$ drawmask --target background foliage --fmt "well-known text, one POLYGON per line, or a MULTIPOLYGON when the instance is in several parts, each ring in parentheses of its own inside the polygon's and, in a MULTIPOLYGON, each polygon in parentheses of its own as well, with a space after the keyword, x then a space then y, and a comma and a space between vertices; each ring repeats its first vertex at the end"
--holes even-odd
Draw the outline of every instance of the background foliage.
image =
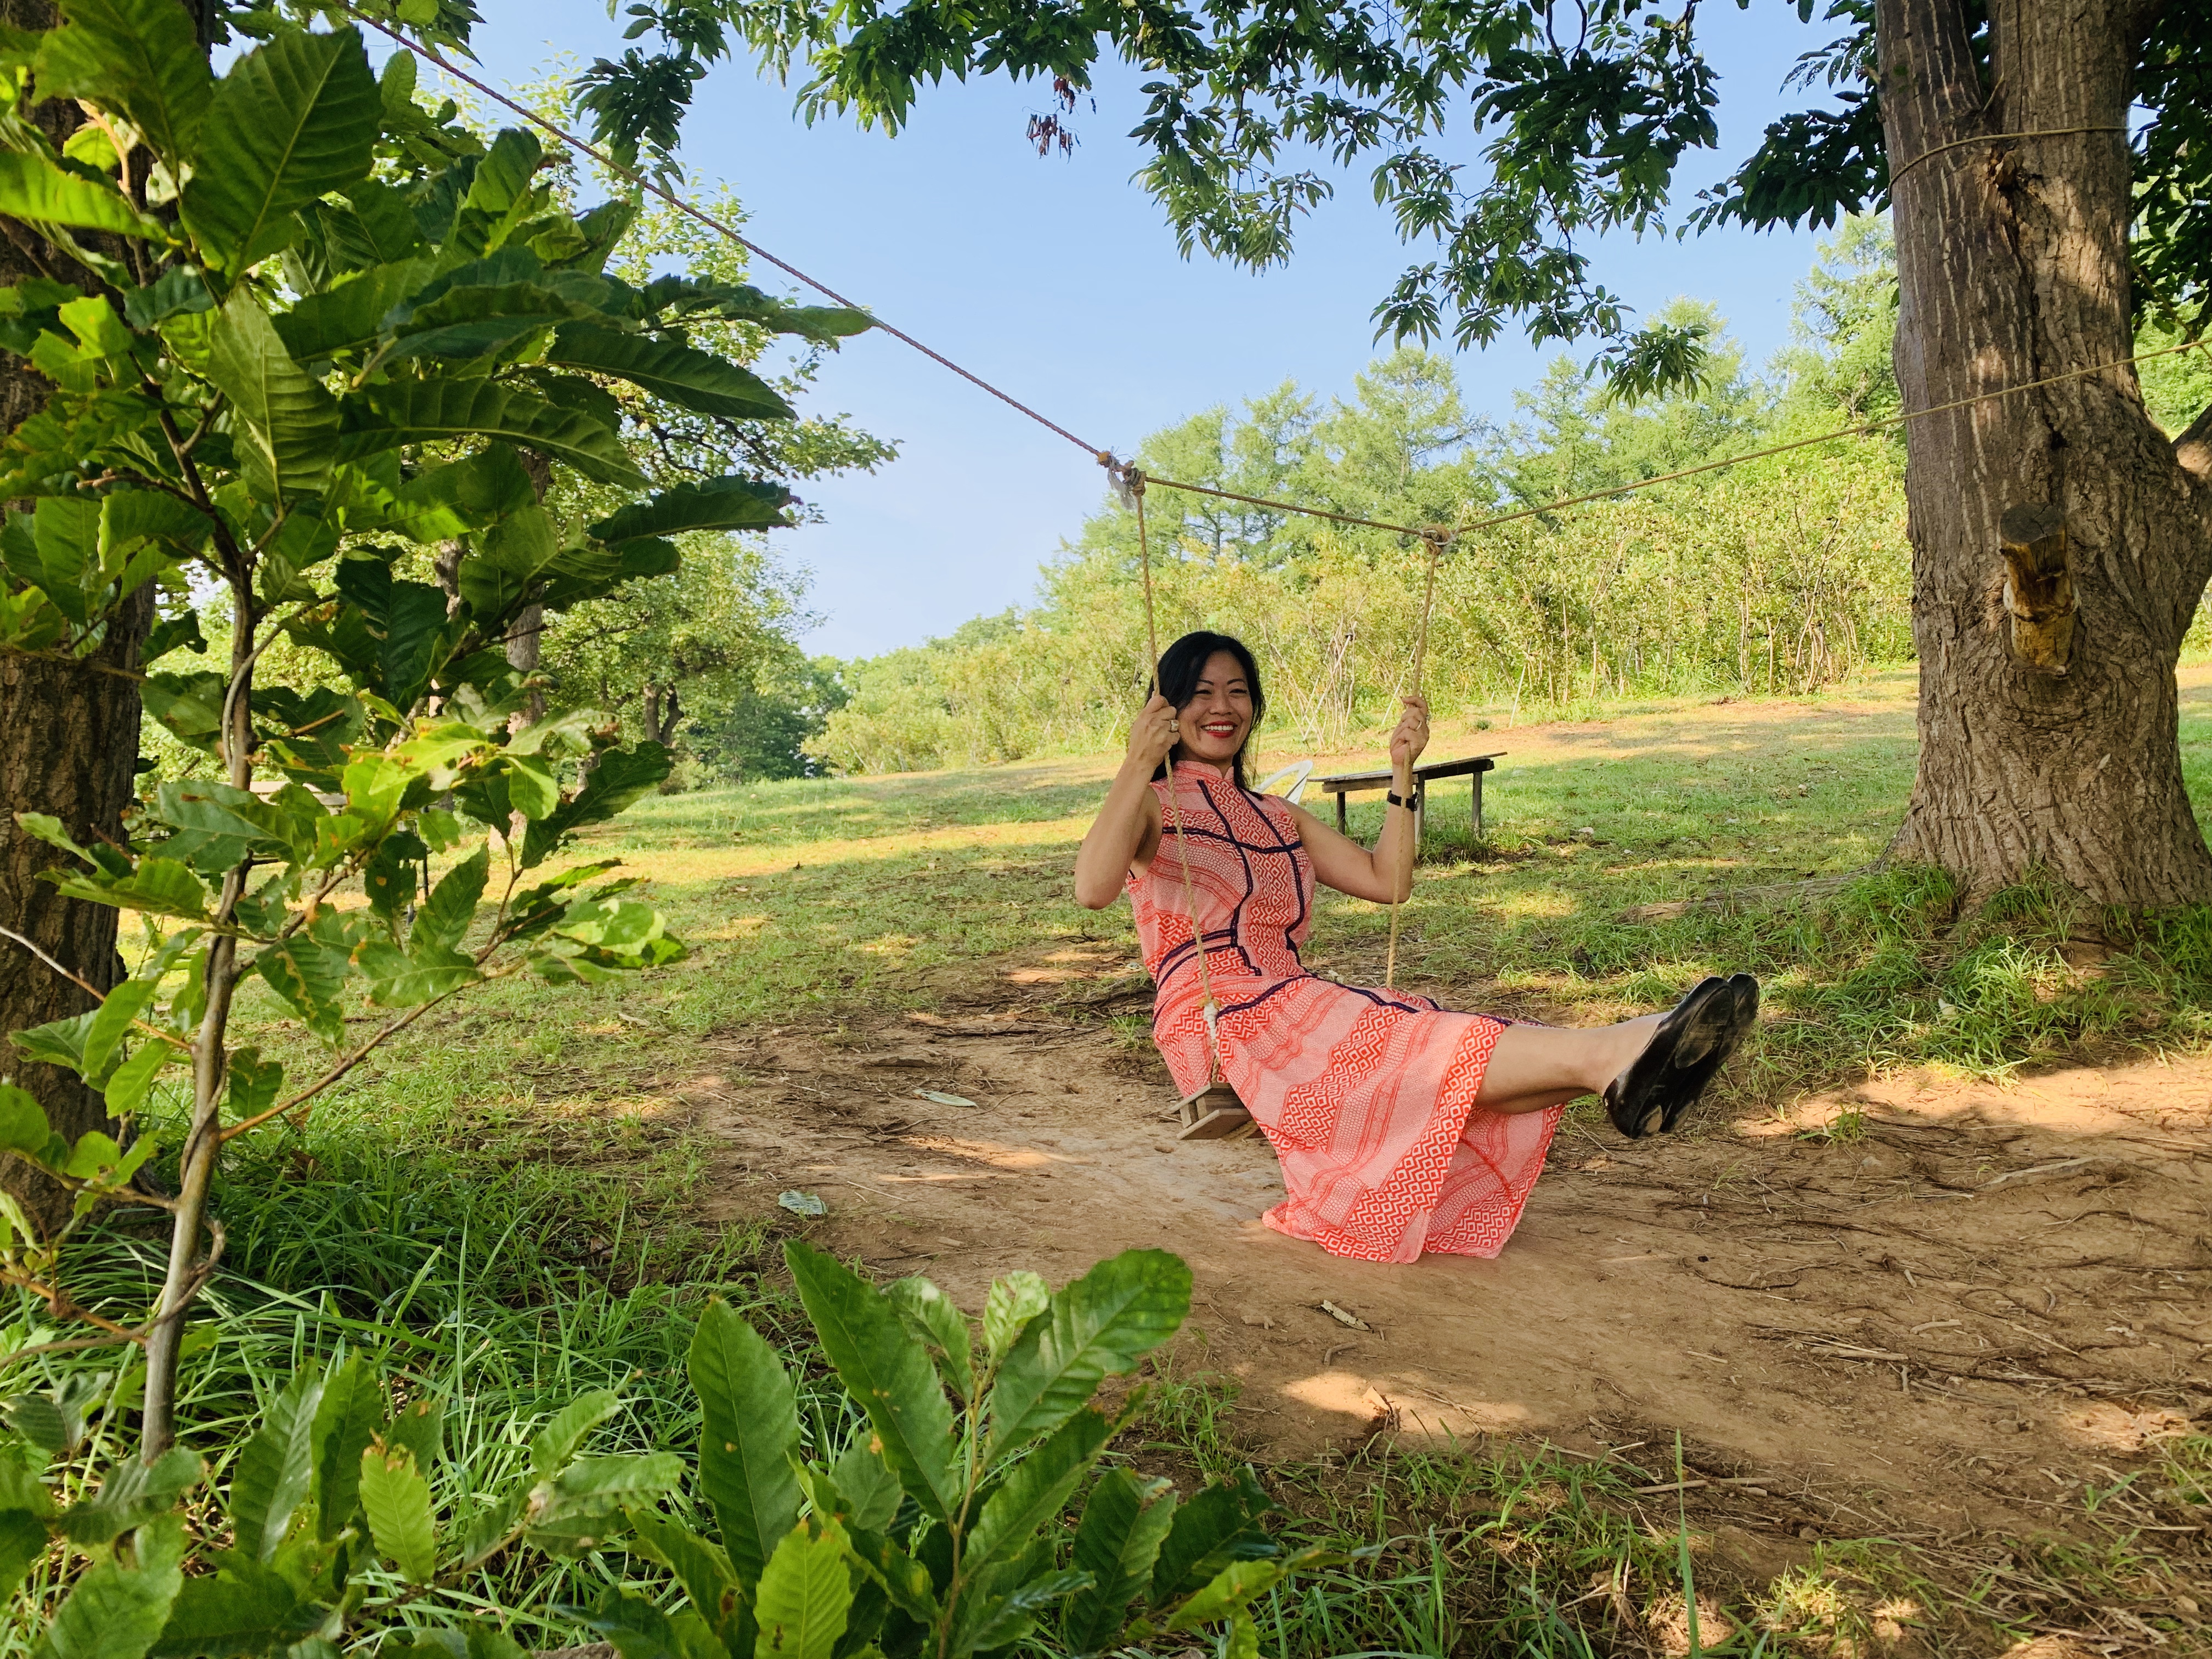
MULTIPOLYGON (((1878 436, 1845 441, 1470 537, 1449 550, 1439 575, 1425 686, 1443 714, 1483 708, 1507 719, 1595 702, 1694 692, 1807 691, 1911 652, 1900 445, 1878 436)), ((1894 268, 1883 223, 1850 222, 1799 289, 1795 344, 1762 376, 1750 372, 1711 307, 1677 301, 1664 320, 1712 341, 1707 375, 1698 387, 1626 404, 1562 359, 1516 401, 1517 417, 1502 427, 1467 412, 1449 361, 1407 347, 1373 363, 1349 399, 1322 401, 1289 383, 1234 411, 1218 406, 1150 437, 1137 460, 1161 475, 1404 522, 1443 522, 1600 489, 1893 411, 1894 268)), ((1099 748, 1114 742, 1147 670, 1133 514, 1110 501, 1042 572, 1038 604, 970 623, 948 638, 847 665, 851 700, 829 720, 819 750, 840 768, 882 770, 1099 748)), ((1422 556, 1407 538, 1154 489, 1147 498, 1162 641, 1199 624, 1237 633, 1258 653, 1272 702, 1271 730, 1299 746, 1329 750, 1384 714, 1407 684, 1421 593, 1422 556)))

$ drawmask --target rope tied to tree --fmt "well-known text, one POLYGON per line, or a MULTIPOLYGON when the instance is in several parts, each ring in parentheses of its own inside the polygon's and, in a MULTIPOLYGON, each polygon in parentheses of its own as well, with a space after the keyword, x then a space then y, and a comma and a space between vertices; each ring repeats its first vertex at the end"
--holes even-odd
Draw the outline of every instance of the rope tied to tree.
POLYGON ((1995 144, 2027 140, 2100 133, 2124 133, 2129 130, 2124 125, 2104 125, 1982 135, 1951 141, 1926 149, 1892 173, 1888 182, 1892 191, 1900 179, 1923 162, 1947 151, 1978 144, 1995 144))
MULTIPOLYGON (((1197 910, 1180 803, 1180 782, 1171 748, 1168 759, 1167 812, 1176 845, 1186 912, 1189 919, 1201 994, 1200 1014, 1208 1044, 1209 1070, 1206 1083, 1180 1104, 1196 1099, 1223 1077, 1218 1023, 1218 1007, 1212 991, 1206 941, 1197 910)), ((1133 510, 1138 532, 1147 643, 1152 666, 1152 683, 1157 695, 1164 695, 1145 503, 1146 474, 1133 464, 1117 464, 1110 453, 1100 453, 1100 463, 1107 468, 1117 495, 1133 510)))
MULTIPOLYGON (((1419 697, 1421 692, 1437 568, 1446 542, 1453 538, 1437 527, 1420 532, 1428 551, 1422 605, 1419 614, 1411 680, 1413 695, 1419 697)), ((1409 799, 1403 810, 1413 813, 1413 826, 1401 866, 1392 872, 1389 933, 1386 960, 1385 989, 1394 989, 1401 908, 1398 889, 1403 884, 1410 892, 1411 869, 1418 858, 1420 816, 1409 799)), ((1419 799, 1418 786, 1409 783, 1416 799, 1419 799)))

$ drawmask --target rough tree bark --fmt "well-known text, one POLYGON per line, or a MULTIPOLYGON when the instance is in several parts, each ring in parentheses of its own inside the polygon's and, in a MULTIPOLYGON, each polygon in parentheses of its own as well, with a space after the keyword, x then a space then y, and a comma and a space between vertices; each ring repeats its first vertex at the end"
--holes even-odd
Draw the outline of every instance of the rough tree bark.
MULTIPOLYGON (((1921 668, 1919 771, 1894 852, 1943 866, 1978 896, 2040 869, 2092 902, 2136 908, 2212 900, 2212 860, 2182 785, 2174 671, 2180 643, 2212 571, 2212 412, 2173 442, 2149 418, 2130 368, 1915 421, 1906 428, 1915 636, 1921 668), (2064 652, 2037 647, 2059 620, 2041 611, 2069 585, 2075 614, 2064 652), (2006 556, 2002 525, 2008 512, 2040 538, 2006 556)), ((2124 126, 2136 44, 2155 0, 1994 1, 1987 70, 1973 61, 1969 0, 1878 0, 1876 27, 1901 289, 1895 366, 1906 408, 1929 406, 2130 356, 2130 162, 2124 126)))
MULTIPOLYGON (((14 817, 20 811, 50 812, 80 842, 123 839, 122 814, 133 799, 142 707, 134 671, 155 608, 150 585, 128 600, 94 652, 77 661, 0 653, 0 926, 23 935, 87 981, 105 991, 122 976, 118 951, 118 911, 59 896, 38 872, 67 861, 65 855, 22 833, 14 817)), ((56 1131, 72 1138, 95 1128, 112 1128, 100 1097, 70 1074, 48 1066, 25 1063, 4 1034, 87 1011, 95 999, 9 941, 0 940, 0 1072, 37 1097, 56 1131)), ((0 219, 0 285, 41 275, 95 292, 102 286, 94 276, 17 221, 0 219)), ((0 350, 0 420, 8 430, 44 406, 49 386, 20 356, 0 350)), ((55 1183, 17 1159, 0 1159, 0 1185, 46 1219, 57 1219, 67 1196, 55 1183)), ((0 0, 0 22, 21 30, 52 27, 55 12, 41 0, 0 0)), ((81 119, 74 106, 51 101, 36 106, 33 118, 58 137, 81 119)))

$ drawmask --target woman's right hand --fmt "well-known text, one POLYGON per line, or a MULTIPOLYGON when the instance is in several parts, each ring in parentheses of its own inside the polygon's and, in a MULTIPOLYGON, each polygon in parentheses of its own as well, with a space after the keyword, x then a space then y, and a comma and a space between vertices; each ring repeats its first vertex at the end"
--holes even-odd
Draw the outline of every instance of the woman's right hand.
POLYGON ((1128 744, 1127 763, 1140 767, 1147 777, 1163 763, 1179 739, 1178 713, 1164 696, 1153 696, 1133 721, 1128 744))

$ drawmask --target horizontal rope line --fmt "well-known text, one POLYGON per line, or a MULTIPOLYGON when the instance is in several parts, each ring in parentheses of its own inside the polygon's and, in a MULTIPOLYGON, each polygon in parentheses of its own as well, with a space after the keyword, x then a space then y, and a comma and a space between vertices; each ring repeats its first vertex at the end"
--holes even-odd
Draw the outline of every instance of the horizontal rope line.
MULTIPOLYGON (((2081 368, 1643 479, 1481 519, 1444 533, 1442 526, 1403 525, 1144 473, 1146 481, 1170 489, 1309 517, 1428 539, 1455 540, 1480 531, 1641 490, 1719 469, 1900 425, 1912 420, 2202 347, 2203 341, 2190 341, 2093 367, 2081 368)), ((343 0, 333 0, 337 8, 541 130, 842 307, 866 309, 635 169, 623 167, 601 149, 459 68, 434 49, 421 45, 343 0)), ((1125 477, 1141 470, 1122 462, 895 325, 876 319, 873 325, 1085 452, 1114 475, 1125 477)), ((1892 176, 1892 180, 1936 154, 1970 144, 2126 129, 2087 127, 1989 135, 1954 141, 1923 153, 1892 176)))
MULTIPOLYGON (((1853 436, 1865 435, 1917 419, 2192 349, 2206 349, 2206 342, 2192 340, 2095 366, 2076 369, 1791 441, 1576 495, 1480 519, 1450 531, 1445 539, 1455 541, 1483 530, 1650 488, 1700 474, 1853 436)), ((1146 484, 1237 501, 1290 513, 1423 538, 1437 536, 1439 526, 1419 528, 1233 492, 1145 473, 1146 484)))

